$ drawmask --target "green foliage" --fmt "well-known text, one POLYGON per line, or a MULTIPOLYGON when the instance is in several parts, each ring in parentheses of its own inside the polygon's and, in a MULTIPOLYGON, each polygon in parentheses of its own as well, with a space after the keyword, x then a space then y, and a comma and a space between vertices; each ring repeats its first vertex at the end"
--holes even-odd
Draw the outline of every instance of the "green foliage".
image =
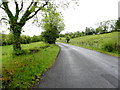
POLYGON ((57 30, 51 31, 52 30, 48 30, 44 32, 43 31, 42 35, 44 39, 44 41, 50 44, 55 44, 56 38, 58 38, 58 34, 57 30))
MULTIPOLYGON (((4 18, 8 21, 7 25, 8 23, 10 27, 10 31, 14 32, 13 33, 14 40, 13 40, 14 45, 13 47, 14 51, 18 51, 22 49, 21 47, 20 38, 21 33, 22 29, 22 28, 26 23, 26 22, 32 18, 36 15, 37 15, 39 11, 41 11, 48 12, 48 14, 50 10, 51 14, 50 16, 49 14, 49 20, 54 20, 50 22, 52 22, 52 29, 48 24, 48 27, 47 26, 46 24, 44 28, 45 30, 46 30, 49 28, 50 27, 53 32, 55 28, 56 30, 57 28, 58 32, 64 29, 64 25, 63 22, 62 23, 59 21, 63 21, 60 19, 62 18, 57 18, 59 17, 59 13, 56 13, 56 12, 55 8, 53 11, 53 7, 50 7, 50 5, 52 6, 53 5, 57 7, 62 3, 56 3, 56 0, 38 0, 34 1, 34 0, 29 1, 29 3, 26 2, 26 0, 25 1, 25 3, 24 0, 22 0, 19 2, 16 0, 12 1, 14 0, 7 1, 9 0, 2 0, 1 3, 2 8, 5 13, 6 16, 7 14, 7 18, 4 18), (14 7, 13 11, 11 9, 10 10, 10 5, 8 4, 13 3, 13 9, 14 7), (51 18, 52 15, 52 17, 56 16, 54 17, 58 19, 55 19, 51 18), (46 9, 46 7, 49 7, 49 8, 46 9), (46 29, 45 28, 45 27, 47 28, 47 29, 46 29), (24 5, 22 4, 24 3, 24 5), (53 3, 51 4, 49 3, 53 3), (22 14, 21 12, 22 10, 22 14), (13 13, 11 12, 13 12, 15 12, 13 13)), ((63 8, 64 6, 68 6, 70 2, 66 1, 65 0, 65 4, 63 0, 63 4, 62 2, 63 8)), ((73 1, 77 6, 78 2, 79 1, 73 1)), ((7 42, 5 41, 3 43, 5 46, 7 42)), ((21 41, 25 43, 27 42, 25 41, 21 41)), ((36 21, 38 20, 33 20, 36 21)), ((49 21, 48 23, 50 23, 49 21)), ((56 38, 55 36, 54 38, 56 38)))
POLYGON ((54 44, 56 40, 56 38, 60 37, 59 36, 59 34, 63 29, 64 31, 64 25, 63 20, 60 14, 61 13, 58 13, 55 7, 54 7, 49 3, 48 8, 47 6, 47 11, 46 11, 44 15, 43 13, 44 18, 42 20, 42 28, 45 30, 42 34, 43 37, 45 42, 49 43, 50 44, 54 44))
POLYGON ((104 43, 102 48, 107 51, 110 52, 112 52, 114 48, 114 44, 109 42, 105 43, 104 43))
POLYGON ((65 37, 66 34, 70 36, 70 38, 74 38, 81 37, 87 35, 92 35, 101 34, 108 33, 116 31, 120 31, 120 30, 115 28, 120 25, 118 24, 117 26, 117 22, 119 22, 119 19, 118 21, 114 20, 108 20, 106 21, 105 21, 98 23, 98 27, 95 29, 91 27, 86 27, 85 31, 79 32, 81 31, 73 32, 75 33, 72 32, 64 34, 60 34, 60 37, 65 37))
MULTIPOLYGON (((17 54, 22 48, 21 49, 20 37, 22 29, 22 28, 26 23, 29 19, 33 18, 38 12, 39 11, 47 5, 49 1, 44 1, 38 0, 34 2, 32 1, 30 1, 29 5, 25 6, 24 4, 23 6, 23 2, 22 0, 20 5, 20 3, 17 2, 19 1, 14 0, 16 1, 9 1, 15 3, 12 5, 15 5, 15 7, 13 6, 15 9, 15 15, 13 15, 12 10, 8 7, 10 7, 9 4, 10 3, 6 0, 7 1, 2 0, 1 3, 1 4, 4 9, 3 9, 8 17, 7 18, 6 20, 8 21, 10 27, 10 31, 12 31, 14 39, 13 40, 13 44, 14 42, 13 47, 14 50, 17 54), (20 14, 21 11, 22 11, 24 12, 20 14), (24 8, 24 6, 26 7, 28 8, 24 8), (21 9, 20 7, 21 5, 21 9), (43 4, 40 4, 41 3, 43 4)), ((8 45, 8 43, 5 39, 3 42, 3 45, 8 45)), ((21 41, 25 43, 27 42, 23 41, 21 41)), ((29 41, 28 39, 27 41, 29 41)))
POLYGON ((66 41, 68 44, 70 40, 70 36, 68 35, 66 35, 66 41))
POLYGON ((116 21, 115 26, 116 30, 120 31, 120 16, 119 19, 116 21))
POLYGON ((38 36, 34 35, 31 39, 32 42, 37 42, 42 41, 42 36, 38 36))
POLYGON ((107 42, 103 42, 102 46, 102 50, 103 49, 109 52, 116 52, 120 53, 120 48, 119 50, 120 46, 120 42, 119 42, 116 40, 112 41, 114 40, 108 40, 107 42))
POLYGON ((116 26, 115 28, 116 20, 106 20, 108 21, 103 21, 99 23, 98 22, 98 27, 96 29, 96 34, 101 34, 110 32, 117 31, 115 30, 116 26))
MULTIPOLYGON (((31 37, 26 35, 21 35, 20 39, 20 43, 23 44, 30 44, 28 43, 36 42, 43 41, 42 36, 38 35, 40 36, 33 35, 35 36, 31 37)), ((14 40, 13 39, 13 34, 11 33, 9 34, 0 34, 2 38, 2 43, 1 41, 0 46, 12 45, 14 40)), ((18 52, 19 52, 19 51, 18 50, 18 52)), ((17 53, 17 52, 16 51, 16 53, 17 53)))
POLYGON ((13 42, 13 37, 12 33, 11 33, 7 35, 5 34, 1 34, 2 38, 2 42, 0 44, 4 46, 7 45, 11 45, 13 42))
POLYGON ((59 34, 59 37, 65 37, 65 35, 63 34, 59 34))
POLYGON ((31 13, 34 12, 37 7, 38 6, 32 6, 30 10, 31 13))
POLYGON ((69 38, 74 38, 83 36, 82 32, 76 31, 78 32, 71 33, 73 32, 70 33, 66 33, 71 37, 69 38))
POLYGON ((29 50, 25 50, 23 49, 21 50, 13 51, 13 55, 17 56, 21 55, 25 55, 29 53, 29 50))
POLYGON ((101 33, 102 30, 100 26, 96 28, 95 34, 101 33))
POLYGON ((21 44, 29 44, 31 41, 32 43, 31 38, 31 37, 26 35, 22 35, 21 38, 21 44))
POLYGON ((86 27, 85 32, 86 35, 93 35, 95 33, 94 29, 90 27, 91 28, 86 27))
POLYGON ((65 37, 65 39, 67 35, 69 35, 71 39, 72 38, 81 37, 85 35, 85 32, 81 31, 83 32, 78 31, 76 32, 72 33, 74 32, 72 32, 64 34, 60 34, 59 37, 65 37))
POLYGON ((25 50, 30 53, 29 54, 18 56, 12 57, 12 54, 13 50, 12 45, 6 46, 1 46, 3 49, 2 58, 3 56, 2 62, 1 61, 0 63, 2 63, 2 78, 1 77, 2 83, 2 87, 7 89, 8 88, 20 89, 25 88, 29 88, 39 79, 40 81, 42 73, 44 72, 49 68, 52 66, 53 62, 54 62, 59 50, 59 47, 55 45, 51 45, 41 42, 34 42, 36 43, 26 44, 22 44, 22 45, 23 50, 25 50), (40 50, 38 51, 36 53, 36 50, 40 50), (29 52, 30 50, 31 52, 31 53, 29 52))
MULTIPOLYGON (((71 39, 70 43, 68 44, 71 44, 87 48, 95 50, 102 52, 103 52, 113 55, 117 56, 120 55, 120 39, 119 41, 120 35, 119 37, 120 32, 113 32, 111 33, 104 34, 94 35, 84 36, 77 38, 71 39)), ((66 42, 66 38, 62 38, 60 41, 59 39, 56 41, 61 42, 66 42)))

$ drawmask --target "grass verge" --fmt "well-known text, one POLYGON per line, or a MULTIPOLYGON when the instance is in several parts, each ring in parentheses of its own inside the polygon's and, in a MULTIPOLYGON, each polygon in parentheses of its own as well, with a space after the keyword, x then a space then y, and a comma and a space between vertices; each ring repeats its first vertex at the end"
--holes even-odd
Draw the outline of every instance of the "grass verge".
MULTIPOLYGON (((118 40, 120 37, 120 32, 115 32, 106 34, 95 35, 91 35, 75 38, 71 39, 69 43, 67 44, 69 44, 85 48, 93 50, 107 54, 118 57, 120 57, 120 41, 118 40)), ((62 40, 58 39, 56 40, 59 42, 61 42, 66 43, 66 42, 65 38, 62 38, 62 40)))
POLYGON ((41 42, 37 42, 37 43, 28 44, 26 45, 22 45, 23 49, 32 49, 33 51, 33 48, 40 48, 39 51, 31 54, 24 55, 13 57, 12 56, 12 45, 10 46, 1 46, 3 47, 3 51, 2 55, 3 57, 2 62, 3 60, 2 65, 2 82, 3 88, 30 88, 34 83, 40 79, 42 74, 43 74, 43 72, 47 71, 47 69, 51 67, 56 58, 57 54, 58 56, 59 47, 56 45, 49 45, 41 42))

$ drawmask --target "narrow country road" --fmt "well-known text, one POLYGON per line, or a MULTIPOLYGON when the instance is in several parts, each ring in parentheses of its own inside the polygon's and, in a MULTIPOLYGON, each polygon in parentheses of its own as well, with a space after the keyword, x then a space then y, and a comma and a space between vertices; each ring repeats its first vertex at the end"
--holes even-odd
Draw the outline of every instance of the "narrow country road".
POLYGON ((60 52, 56 61, 52 68, 47 72, 45 74, 43 77, 43 79, 35 85, 35 88, 117 88, 118 86, 118 58, 105 54, 91 50, 75 46, 61 43, 57 43, 61 48, 60 52))

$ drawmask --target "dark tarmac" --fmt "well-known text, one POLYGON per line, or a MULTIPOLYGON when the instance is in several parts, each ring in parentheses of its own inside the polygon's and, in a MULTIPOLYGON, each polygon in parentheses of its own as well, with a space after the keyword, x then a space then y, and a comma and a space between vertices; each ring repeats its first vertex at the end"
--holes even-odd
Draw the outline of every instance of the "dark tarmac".
POLYGON ((40 82, 36 83, 34 88, 117 88, 118 86, 118 58, 105 54, 91 50, 75 46, 61 43, 57 43, 61 48, 60 52, 57 59, 55 63, 50 70, 47 71, 40 82))

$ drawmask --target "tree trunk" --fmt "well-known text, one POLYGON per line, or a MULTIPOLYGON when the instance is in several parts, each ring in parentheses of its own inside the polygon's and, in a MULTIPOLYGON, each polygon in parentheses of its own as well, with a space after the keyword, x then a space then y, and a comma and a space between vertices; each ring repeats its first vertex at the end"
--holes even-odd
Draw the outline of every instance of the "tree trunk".
POLYGON ((15 54, 19 54, 21 50, 20 36, 21 34, 21 27, 19 27, 16 25, 17 26, 12 26, 11 29, 13 33, 14 40, 13 45, 13 49, 15 53, 15 54))

